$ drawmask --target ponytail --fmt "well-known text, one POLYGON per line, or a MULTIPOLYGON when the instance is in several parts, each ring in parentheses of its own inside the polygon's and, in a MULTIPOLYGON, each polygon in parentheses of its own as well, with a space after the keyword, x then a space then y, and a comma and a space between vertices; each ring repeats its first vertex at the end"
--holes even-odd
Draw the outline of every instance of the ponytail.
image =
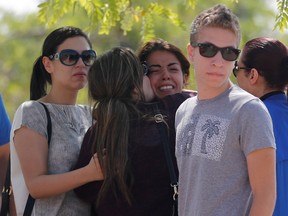
POLYGON ((99 56, 91 67, 88 73, 88 87, 89 97, 95 101, 92 112, 92 116, 95 121, 91 138, 92 142, 91 152, 96 153, 105 177, 96 201, 96 206, 100 204, 111 191, 117 201, 121 196, 128 204, 132 204, 131 185, 133 184, 133 180, 130 168, 128 153, 129 136, 132 119, 138 119, 141 114, 136 105, 136 101, 132 98, 132 93, 134 89, 139 90, 139 94, 144 98, 142 89, 143 71, 142 65, 136 55, 128 48, 115 47, 111 50, 99 56))
POLYGON ((50 74, 46 71, 42 62, 42 56, 41 56, 36 59, 36 60, 33 67, 30 84, 30 100, 37 100, 47 94, 47 81, 50 85, 51 83, 51 78, 50 74))
POLYGON ((128 101, 122 100, 115 98, 108 98, 96 104, 97 108, 94 107, 93 112, 93 118, 98 120, 97 121, 93 135, 94 144, 93 147, 93 152, 97 152, 99 161, 105 173, 105 177, 96 202, 98 206, 104 198, 111 190, 116 200, 120 196, 126 200, 131 205, 131 196, 129 186, 130 188, 129 181, 131 184, 131 176, 129 175, 128 152, 129 135, 131 106, 128 101))

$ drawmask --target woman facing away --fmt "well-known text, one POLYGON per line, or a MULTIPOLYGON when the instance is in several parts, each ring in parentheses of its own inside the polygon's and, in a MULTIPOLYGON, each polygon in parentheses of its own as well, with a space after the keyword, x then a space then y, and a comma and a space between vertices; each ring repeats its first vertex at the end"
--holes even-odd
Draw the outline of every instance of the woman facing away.
POLYGON ((151 86, 157 98, 162 98, 168 95, 184 92, 188 93, 190 96, 194 96, 198 93, 196 91, 184 89, 188 82, 189 78, 190 71, 189 70, 190 66, 189 62, 180 49, 176 46, 162 39, 158 38, 158 39, 147 41, 143 46, 139 48, 138 55, 141 62, 145 62, 149 69, 147 76, 150 78, 151 86))
POLYGON ((288 84, 288 51, 286 46, 278 40, 271 38, 259 37, 261 38, 255 38, 247 42, 244 47, 238 63, 236 62, 233 72, 240 87, 262 100, 266 106, 272 118, 274 134, 276 142, 276 168, 277 196, 276 203, 273 216, 283 216, 288 214, 288 132, 288 100, 285 91, 288 84))
POLYGON ((102 178, 101 170, 96 172, 98 161, 93 159, 83 168, 71 171, 77 160, 83 138, 86 131, 91 125, 91 111, 89 107, 76 104, 78 91, 86 85, 88 71, 97 56, 86 34, 81 29, 73 27, 62 27, 53 31, 46 37, 42 49, 42 54, 36 61, 33 68, 30 86, 30 100, 21 104, 15 114, 13 121, 10 140, 11 148, 11 177, 17 211, 17 215, 23 215, 24 208, 29 194, 36 199, 33 210, 32 215, 52 215, 76 215, 90 215, 90 206, 83 202, 74 194, 73 189, 88 182, 102 178), (52 132, 50 144, 48 144, 47 123, 47 117, 44 108, 39 102, 43 103, 48 109, 51 118, 52 132), (52 86, 46 95, 47 81, 52 86))
MULTIPOLYGON (((89 159, 96 152, 105 177, 102 181, 97 181, 85 185, 75 190, 77 195, 87 202, 92 203, 98 216, 147 216, 151 215, 166 216, 171 214, 173 202, 173 190, 170 184, 170 178, 162 141, 154 115, 160 112, 165 116, 166 123, 169 127, 169 151, 174 155, 175 140, 174 117, 177 107, 189 96, 183 93, 168 96, 158 102, 148 103, 143 101, 153 99, 153 94, 148 77, 142 75, 146 67, 142 65, 136 55, 128 48, 116 47, 97 58, 88 73, 88 84, 89 94, 94 103, 92 115, 95 123, 88 131, 85 136, 76 168, 82 167, 89 163, 89 159)), ((173 156, 173 165, 176 170, 176 160, 173 156)))

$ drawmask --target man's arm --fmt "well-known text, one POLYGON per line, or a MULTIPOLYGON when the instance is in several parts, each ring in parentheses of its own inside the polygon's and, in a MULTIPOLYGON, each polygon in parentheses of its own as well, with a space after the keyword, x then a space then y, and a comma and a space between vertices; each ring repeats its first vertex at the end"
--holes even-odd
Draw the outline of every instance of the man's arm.
POLYGON ((247 157, 248 172, 253 195, 253 201, 250 213, 250 216, 271 216, 274 210, 276 199, 276 154, 274 148, 263 148, 265 149, 256 150, 249 154, 247 157))

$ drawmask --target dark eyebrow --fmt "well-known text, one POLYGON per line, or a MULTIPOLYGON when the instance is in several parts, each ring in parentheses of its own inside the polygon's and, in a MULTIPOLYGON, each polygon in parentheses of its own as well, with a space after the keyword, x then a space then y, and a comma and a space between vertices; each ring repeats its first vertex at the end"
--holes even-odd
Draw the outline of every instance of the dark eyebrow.
MULTIPOLYGON (((156 67, 161 68, 162 66, 158 64, 152 64, 154 65, 150 65, 149 68, 154 67, 156 67)), ((167 66, 169 67, 170 66, 176 65, 180 65, 176 62, 171 62, 173 63, 169 63, 167 66)))
POLYGON ((157 67, 161 68, 161 66, 157 64, 152 64, 154 65, 149 65, 149 68, 153 67, 157 67))
POLYGON ((169 63, 168 66, 179 65, 177 62, 171 62, 173 63, 169 63))

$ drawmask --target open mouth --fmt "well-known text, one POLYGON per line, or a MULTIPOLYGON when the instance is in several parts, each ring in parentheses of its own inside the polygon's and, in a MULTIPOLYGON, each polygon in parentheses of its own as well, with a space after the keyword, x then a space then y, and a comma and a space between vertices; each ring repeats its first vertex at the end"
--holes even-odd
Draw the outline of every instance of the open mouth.
POLYGON ((163 86, 158 89, 166 91, 164 90, 170 90, 174 89, 174 86, 170 85, 166 85, 168 86, 163 86))

